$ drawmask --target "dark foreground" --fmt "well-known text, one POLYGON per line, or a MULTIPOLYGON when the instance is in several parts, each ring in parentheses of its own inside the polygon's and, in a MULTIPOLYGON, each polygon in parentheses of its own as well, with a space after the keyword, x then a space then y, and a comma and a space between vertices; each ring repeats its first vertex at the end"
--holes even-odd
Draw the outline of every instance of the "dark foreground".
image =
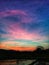
POLYGON ((30 52, 32 51, 23 51, 23 52, 11 50, 6 50, 0 49, 0 65, 45 65, 49 65, 49 49, 45 50, 38 49, 34 51, 30 52), (29 62, 30 62, 30 63, 29 64, 29 62), (3 63, 4 63, 5 64, 3 64, 3 63), (12 64, 10 64, 10 63, 11 63, 12 64))
POLYGON ((23 59, 25 60, 21 59, 21 60, 14 59, 12 60, 0 60, 0 65, 49 65, 49 62, 39 62, 37 61, 36 63, 36 60, 29 60, 23 59))

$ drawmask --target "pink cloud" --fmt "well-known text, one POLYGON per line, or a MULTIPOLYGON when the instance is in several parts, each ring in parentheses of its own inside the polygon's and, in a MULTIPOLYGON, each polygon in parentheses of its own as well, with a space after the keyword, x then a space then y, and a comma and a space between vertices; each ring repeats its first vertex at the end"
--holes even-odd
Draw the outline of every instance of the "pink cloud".
POLYGON ((21 10, 7 10, 9 11, 1 12, 0 11, 0 15, 1 19, 3 17, 14 15, 12 16, 19 15, 19 18, 21 18, 21 22, 28 23, 34 21, 35 19, 30 16, 30 14, 25 11, 21 10))
POLYGON ((0 17, 2 15, 3 16, 14 15, 19 14, 23 15, 27 15, 24 11, 20 10, 6 10, 8 11, 0 12, 0 17))
MULTIPOLYGON (((34 43, 34 41, 37 42, 41 41, 46 40, 46 37, 45 36, 41 36, 41 35, 34 31, 33 32, 29 32, 23 29, 21 29, 20 24, 20 23, 13 22, 7 21, 3 21, 3 23, 5 26, 5 28, 4 28, 7 33, 8 31, 8 34, 2 34, 2 38, 7 38, 8 42, 9 40, 13 41, 12 40, 20 39, 24 40, 22 39, 27 40, 32 40, 34 43)), ((21 15, 22 15, 21 23, 22 22, 23 22, 27 23, 31 21, 33 19, 27 16, 29 15, 25 12, 20 10, 9 10, 11 11, 4 12, 0 12, 1 15, 0 16, 4 17, 10 15, 8 16, 13 15, 18 15, 16 14, 21 15)), ((5 41, 6 41, 6 40, 5 39, 5 41)))
POLYGON ((30 33, 24 30, 19 27, 17 27, 17 30, 15 27, 11 26, 10 28, 10 26, 5 30, 10 33, 8 34, 2 34, 2 38, 3 37, 9 38, 9 40, 22 39, 35 41, 45 40, 47 38, 45 37, 44 37, 35 32, 30 33))

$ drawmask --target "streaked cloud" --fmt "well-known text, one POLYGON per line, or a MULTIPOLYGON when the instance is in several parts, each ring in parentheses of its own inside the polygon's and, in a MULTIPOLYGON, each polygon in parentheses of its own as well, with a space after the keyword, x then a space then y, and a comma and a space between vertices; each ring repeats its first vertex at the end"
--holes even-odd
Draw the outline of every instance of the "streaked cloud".
POLYGON ((25 46, 30 47, 28 46, 32 47, 43 46, 44 48, 48 48, 49 46, 49 40, 48 42, 49 38, 49 4, 48 6, 49 2, 48 0, 47 1, 45 0, 42 1, 40 0, 41 1, 37 0, 33 1, 35 0, 27 1, 21 1, 15 0, 17 1, 13 1, 9 2, 11 1, 7 2, 9 1, 5 2, 1 2, 0 5, 0 30, 1 38, 0 36, 1 47, 4 48, 2 47, 6 48, 5 47, 9 49, 10 49, 10 47, 13 49, 19 49, 15 47, 15 46, 19 47, 17 46, 24 47, 20 49, 22 50, 25 46))

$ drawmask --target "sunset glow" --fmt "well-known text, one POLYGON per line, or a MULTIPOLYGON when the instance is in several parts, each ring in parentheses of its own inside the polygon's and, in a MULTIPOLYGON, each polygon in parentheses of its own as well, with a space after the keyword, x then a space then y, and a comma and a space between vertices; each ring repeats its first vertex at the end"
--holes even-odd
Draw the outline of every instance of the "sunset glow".
POLYGON ((46 1, 42 0, 44 1, 39 0, 41 1, 35 0, 36 1, 32 0, 29 1, 27 0, 23 3, 23 1, 19 0, 17 0, 13 1, 15 0, 11 1, 7 2, 9 1, 4 1, 2 2, 1 0, 0 5, 0 36, 1 34, 0 41, 0 48, 3 49, 9 49, 23 51, 31 51, 32 49, 32 51, 36 49, 38 45, 39 46, 43 46, 45 48, 49 48, 49 4, 48 6, 49 2, 48 0, 46 1))

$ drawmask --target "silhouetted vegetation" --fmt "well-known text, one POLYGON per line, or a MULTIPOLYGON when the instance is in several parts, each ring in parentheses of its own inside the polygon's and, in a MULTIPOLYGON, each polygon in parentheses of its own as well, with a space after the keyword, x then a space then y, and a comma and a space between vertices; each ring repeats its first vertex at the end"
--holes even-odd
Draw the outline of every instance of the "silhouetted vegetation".
POLYGON ((0 49, 0 60, 9 59, 37 59, 38 62, 38 60, 41 61, 46 61, 44 62, 48 61, 49 63, 49 49, 43 50, 42 50, 38 48, 37 50, 30 52, 32 51, 22 51, 24 52, 20 51, 8 50, 0 49))

